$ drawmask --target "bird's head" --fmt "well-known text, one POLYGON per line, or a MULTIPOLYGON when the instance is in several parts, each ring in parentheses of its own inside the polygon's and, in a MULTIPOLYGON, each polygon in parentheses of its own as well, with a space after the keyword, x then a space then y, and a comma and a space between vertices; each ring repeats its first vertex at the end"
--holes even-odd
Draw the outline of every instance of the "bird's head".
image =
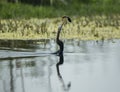
POLYGON ((63 24, 67 24, 67 22, 71 22, 71 18, 67 16, 63 16, 62 18, 63 24))

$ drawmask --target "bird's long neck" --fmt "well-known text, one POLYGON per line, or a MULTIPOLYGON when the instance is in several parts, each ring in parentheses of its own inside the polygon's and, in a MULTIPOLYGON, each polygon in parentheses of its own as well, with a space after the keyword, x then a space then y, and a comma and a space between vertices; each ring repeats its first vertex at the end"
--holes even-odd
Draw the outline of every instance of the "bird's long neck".
POLYGON ((60 32, 58 29, 57 36, 57 40, 59 40, 61 30, 60 32))
POLYGON ((59 26, 57 34, 57 40, 59 40, 61 29, 62 31, 62 27, 64 23, 63 23, 59 26))

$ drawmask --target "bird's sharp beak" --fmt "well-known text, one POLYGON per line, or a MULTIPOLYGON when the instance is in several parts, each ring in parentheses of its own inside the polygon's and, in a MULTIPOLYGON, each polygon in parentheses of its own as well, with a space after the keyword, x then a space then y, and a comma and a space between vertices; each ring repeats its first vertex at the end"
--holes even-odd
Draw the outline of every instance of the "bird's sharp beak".
POLYGON ((69 22, 72 22, 70 17, 67 18, 69 22))

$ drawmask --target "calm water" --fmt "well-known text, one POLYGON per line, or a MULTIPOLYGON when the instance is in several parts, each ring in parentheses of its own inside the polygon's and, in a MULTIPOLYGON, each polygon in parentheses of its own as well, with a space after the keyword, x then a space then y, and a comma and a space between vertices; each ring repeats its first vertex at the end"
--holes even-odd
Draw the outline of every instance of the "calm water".
POLYGON ((90 41, 68 40, 64 40, 64 53, 62 57, 57 56, 50 53, 58 50, 58 46, 57 46, 55 41, 53 40, 41 40, 43 41, 29 42, 23 42, 17 41, 13 42, 7 41, 9 42, 0 42, 0 92, 120 92, 120 40, 110 40, 102 42, 102 41, 90 41), (56 65, 61 59, 63 64, 62 64, 56 67, 56 65))

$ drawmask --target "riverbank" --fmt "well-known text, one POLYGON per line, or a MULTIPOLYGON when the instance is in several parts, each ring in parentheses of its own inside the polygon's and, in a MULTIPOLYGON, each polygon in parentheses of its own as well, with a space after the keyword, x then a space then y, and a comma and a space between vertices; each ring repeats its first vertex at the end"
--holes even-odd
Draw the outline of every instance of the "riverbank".
MULTIPOLYGON (((113 15, 109 16, 103 15, 101 16, 97 15, 95 16, 89 16, 83 17, 85 16, 77 17, 71 17, 72 19, 72 23, 68 23, 68 24, 64 26, 61 35, 61 39, 73 39, 90 40, 96 40, 113 39, 119 39, 120 37, 120 16, 118 15, 113 15)), ((31 39, 55 39, 56 37, 56 35, 59 24, 61 24, 61 18, 48 18, 44 19, 32 18, 30 19, 1 19, 0 22, 0 39, 26 39, 24 40, 31 39)))

